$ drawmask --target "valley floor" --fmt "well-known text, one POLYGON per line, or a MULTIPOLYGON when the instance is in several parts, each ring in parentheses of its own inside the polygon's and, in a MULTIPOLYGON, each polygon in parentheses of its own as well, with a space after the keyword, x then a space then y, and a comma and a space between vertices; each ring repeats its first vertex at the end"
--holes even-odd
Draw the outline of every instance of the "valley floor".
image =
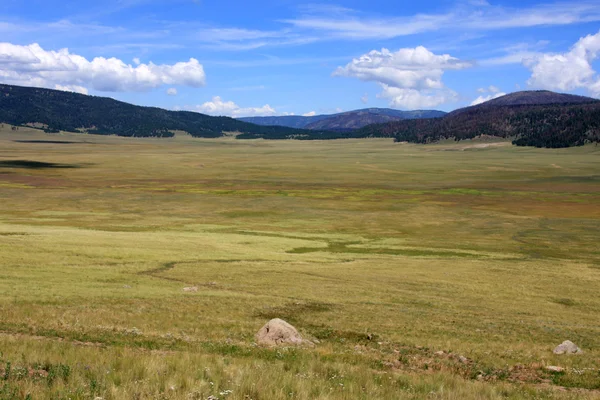
POLYGON ((109 399, 481 399, 600 398, 600 148, 593 146, 556 150, 514 147, 504 142, 465 142, 430 145, 393 144, 391 140, 283 141, 202 140, 181 136, 171 139, 132 139, 86 135, 47 135, 34 130, 12 131, 5 126, 0 132, 0 398, 109 399), (317 344, 314 348, 266 349, 255 346, 254 335, 270 318, 284 318, 317 344), (551 349, 568 338, 585 350, 578 356, 555 356, 551 349), (563 366, 564 372, 548 372, 546 366, 563 366))

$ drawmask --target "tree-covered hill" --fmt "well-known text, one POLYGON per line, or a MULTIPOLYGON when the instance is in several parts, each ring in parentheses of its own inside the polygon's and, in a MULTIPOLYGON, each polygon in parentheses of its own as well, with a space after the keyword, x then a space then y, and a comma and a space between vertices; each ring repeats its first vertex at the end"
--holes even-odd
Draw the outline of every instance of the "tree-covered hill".
POLYGON ((486 135, 512 139, 515 145, 557 148, 582 145, 588 142, 600 142, 600 102, 591 98, 559 94, 550 92, 520 92, 479 105, 457 110, 442 118, 396 121, 384 124, 370 125, 359 130, 354 134, 361 137, 393 137, 397 141, 405 141, 419 143, 426 143, 451 138, 459 140, 473 138, 480 135, 486 135), (539 100, 543 104, 534 104, 539 100))
POLYGON ((0 84, 0 122, 16 125, 22 125, 36 123, 50 131, 86 132, 96 134, 111 134, 134 137, 166 137, 173 136, 173 131, 184 131, 196 137, 220 137, 225 132, 238 132, 262 136, 285 134, 292 137, 304 134, 306 131, 282 127, 260 126, 227 117, 214 117, 198 113, 185 111, 172 111, 151 107, 142 107, 122 102, 109 98, 91 96, 56 90, 0 84))

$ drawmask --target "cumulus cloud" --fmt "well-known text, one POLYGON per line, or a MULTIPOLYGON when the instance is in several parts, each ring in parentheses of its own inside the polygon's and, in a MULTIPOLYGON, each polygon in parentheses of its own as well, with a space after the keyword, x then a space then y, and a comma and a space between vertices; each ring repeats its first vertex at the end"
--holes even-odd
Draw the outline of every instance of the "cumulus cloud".
POLYGON ((311 117, 316 115, 316 112, 314 111, 309 112, 302 115, 306 117, 311 117))
POLYGON ((171 65, 156 65, 151 62, 134 66, 127 64, 120 59, 97 57, 90 61, 79 55, 70 53, 68 49, 63 49, 56 51, 46 51, 38 44, 23 46, 6 43, 0 43, 0 82, 29 86, 39 86, 53 88, 57 86, 86 88, 109 92, 144 91, 164 85, 171 85, 176 84, 197 87, 204 86, 206 77, 203 67, 196 59, 192 58, 186 62, 181 62, 171 65))
POLYGON ((378 83, 384 89, 377 97, 389 99, 392 106, 411 108, 433 107, 456 99, 456 93, 445 87, 442 81, 442 76, 446 70, 458 70, 470 67, 471 63, 460 60, 447 54, 437 55, 422 46, 414 48, 403 48, 394 53, 385 48, 380 51, 374 50, 353 60, 345 66, 337 68, 332 76, 354 77, 364 81, 370 81, 378 83))
POLYGON ((585 88, 595 96, 600 96, 600 77, 593 68, 592 62, 597 59, 600 52, 600 31, 596 34, 587 36, 582 38, 572 46, 569 52, 556 54, 550 53, 544 54, 524 60, 524 65, 529 68, 532 74, 527 83, 533 87, 554 90, 568 91, 581 88, 585 88))
POLYGON ((171 96, 175 96, 179 93, 178 92, 176 88, 171 88, 167 89, 166 93, 171 96))
POLYGON ((191 108, 195 111, 206 114, 218 116, 244 117, 249 116, 268 116, 276 114, 276 110, 267 104, 261 107, 253 107, 243 108, 232 101, 223 101, 220 96, 216 96, 211 99, 213 100, 191 108))

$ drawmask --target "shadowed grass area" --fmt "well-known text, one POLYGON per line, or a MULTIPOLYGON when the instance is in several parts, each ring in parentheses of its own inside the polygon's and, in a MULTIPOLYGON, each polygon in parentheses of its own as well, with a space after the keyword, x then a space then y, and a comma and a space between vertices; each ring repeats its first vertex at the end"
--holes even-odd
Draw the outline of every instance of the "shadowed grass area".
POLYGON ((600 331, 598 323, 600 271, 600 189, 595 179, 600 173, 600 151, 592 146, 555 151, 497 146, 462 152, 466 142, 429 145, 399 145, 386 140, 350 140, 327 142, 196 140, 183 136, 165 140, 94 137, 94 152, 90 152, 84 135, 60 135, 70 146, 43 146, 43 165, 23 166, 41 157, 39 142, 57 138, 23 128, 18 133, 0 130, 0 156, 22 167, 1 167, 0 188, 0 398, 143 399, 340 399, 598 399, 600 331), (278 317, 294 324, 303 336, 316 342, 315 348, 267 349, 256 346, 254 335, 269 319, 278 317), (585 351, 574 357, 555 356, 551 349, 568 338, 585 351), (546 366, 561 366, 562 372, 547 371, 546 366))
POLYGON ((19 143, 23 143, 44 144, 69 144, 82 143, 80 142, 72 141, 68 141, 48 140, 14 140, 14 142, 19 143))
POLYGON ((60 169, 81 168, 81 165, 67 164, 62 164, 49 162, 45 162, 26 160, 0 160, 0 168, 12 168, 35 169, 60 169))

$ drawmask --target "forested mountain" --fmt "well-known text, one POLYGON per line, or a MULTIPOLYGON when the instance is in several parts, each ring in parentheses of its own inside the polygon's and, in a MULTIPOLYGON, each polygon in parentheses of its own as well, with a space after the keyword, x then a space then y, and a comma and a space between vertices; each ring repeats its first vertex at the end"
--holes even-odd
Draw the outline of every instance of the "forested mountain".
POLYGON ((196 137, 220 137, 225 132, 238 132, 266 136, 284 133, 291 137, 306 133, 303 131, 290 128, 261 126, 226 117, 214 117, 198 113, 185 111, 170 111, 158 108, 138 106, 118 101, 110 98, 90 96, 69 92, 47 89, 0 84, 0 122, 16 125, 34 124, 44 126, 46 130, 52 132, 56 131, 85 132, 96 134, 113 134, 121 136, 142 137, 166 137, 173 136, 173 131, 185 131, 196 137))
POLYGON ((397 121, 385 124, 367 126, 357 132, 357 136, 393 137, 398 141, 425 143, 449 138, 468 139, 481 135, 487 135, 514 139, 513 143, 518 145, 544 147, 566 147, 582 145, 588 142, 600 142, 600 102, 595 99, 543 91, 531 91, 514 93, 482 104, 457 110, 442 118, 427 120, 397 121))
POLYGON ((430 118, 440 117, 446 114, 445 112, 433 110, 425 110, 405 111, 383 108, 369 108, 328 115, 302 116, 284 116, 262 117, 253 117, 239 118, 243 121, 263 125, 275 125, 300 128, 319 130, 347 131, 357 129, 370 124, 386 122, 403 119, 430 118))

